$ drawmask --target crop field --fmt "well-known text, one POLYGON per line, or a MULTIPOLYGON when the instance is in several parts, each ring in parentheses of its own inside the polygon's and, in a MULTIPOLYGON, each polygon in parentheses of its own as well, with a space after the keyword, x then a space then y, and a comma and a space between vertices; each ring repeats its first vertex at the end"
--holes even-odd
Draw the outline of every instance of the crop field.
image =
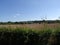
POLYGON ((0 24, 0 45, 60 45, 60 24, 58 23, 46 24, 47 23, 40 24, 36 23, 38 24, 3 24, 5 25, 0 24))

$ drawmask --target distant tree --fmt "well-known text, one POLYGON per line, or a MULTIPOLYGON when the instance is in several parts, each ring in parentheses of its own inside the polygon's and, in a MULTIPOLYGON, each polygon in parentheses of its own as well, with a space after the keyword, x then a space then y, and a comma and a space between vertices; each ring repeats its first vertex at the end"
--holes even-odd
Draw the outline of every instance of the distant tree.
POLYGON ((14 22, 14 24, 18 24, 20 22, 14 22))
POLYGON ((10 21, 6 22, 9 24, 12 24, 12 22, 10 21))

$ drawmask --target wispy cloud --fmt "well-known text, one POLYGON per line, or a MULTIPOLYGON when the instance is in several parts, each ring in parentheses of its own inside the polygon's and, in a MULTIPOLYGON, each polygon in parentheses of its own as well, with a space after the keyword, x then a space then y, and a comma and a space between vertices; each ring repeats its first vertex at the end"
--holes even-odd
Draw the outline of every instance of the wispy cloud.
POLYGON ((13 16, 15 18, 21 15, 18 13, 13 16))
POLYGON ((19 16, 21 14, 17 13, 16 16, 19 16))

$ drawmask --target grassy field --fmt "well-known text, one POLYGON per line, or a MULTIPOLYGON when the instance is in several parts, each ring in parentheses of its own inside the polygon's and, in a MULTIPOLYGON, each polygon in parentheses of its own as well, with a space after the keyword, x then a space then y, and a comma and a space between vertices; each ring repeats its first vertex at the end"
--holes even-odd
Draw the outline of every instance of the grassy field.
POLYGON ((60 24, 56 23, 54 24, 21 24, 17 25, 19 24, 15 24, 11 25, 13 24, 7 25, 9 24, 4 25, 0 25, 0 45, 6 45, 4 44, 9 45, 60 45, 60 24))
POLYGON ((0 29, 1 27, 12 28, 14 29, 15 28, 29 28, 38 30, 46 28, 52 28, 50 29, 60 28, 60 24, 59 23, 49 24, 40 24, 36 23, 38 24, 9 24, 11 25, 8 24, 4 25, 0 25, 0 29))

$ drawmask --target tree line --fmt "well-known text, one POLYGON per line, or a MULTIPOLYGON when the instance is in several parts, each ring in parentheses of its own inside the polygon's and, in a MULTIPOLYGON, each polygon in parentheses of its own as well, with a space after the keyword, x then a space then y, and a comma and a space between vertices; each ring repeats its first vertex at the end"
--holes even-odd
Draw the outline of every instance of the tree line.
POLYGON ((54 23, 60 23, 60 20, 42 20, 40 21, 28 21, 16 22, 10 22, 12 21, 4 22, 0 22, 0 24, 29 24, 40 23, 38 24, 45 23, 49 23, 47 24, 54 23))

